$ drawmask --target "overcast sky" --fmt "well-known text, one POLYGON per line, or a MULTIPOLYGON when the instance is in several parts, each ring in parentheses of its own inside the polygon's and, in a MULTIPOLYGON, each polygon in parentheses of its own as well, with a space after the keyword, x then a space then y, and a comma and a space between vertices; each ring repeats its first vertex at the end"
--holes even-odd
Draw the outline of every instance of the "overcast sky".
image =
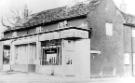
MULTIPOLYGON (((34 13, 37 12, 48 9, 57 7, 62 6, 69 4, 71 4, 75 1, 85 1, 83 0, 0 0, 0 17, 2 16, 6 16, 10 14, 8 13, 12 10, 20 10, 20 11, 24 8, 24 4, 27 4, 29 9, 34 13)), ((119 7, 120 7, 121 2, 124 2, 126 5, 126 12, 130 13, 131 14, 135 15, 135 4, 134 6, 135 0, 114 0, 114 1, 118 8, 119 7)), ((0 30, 1 32, 1 28, 0 30)))

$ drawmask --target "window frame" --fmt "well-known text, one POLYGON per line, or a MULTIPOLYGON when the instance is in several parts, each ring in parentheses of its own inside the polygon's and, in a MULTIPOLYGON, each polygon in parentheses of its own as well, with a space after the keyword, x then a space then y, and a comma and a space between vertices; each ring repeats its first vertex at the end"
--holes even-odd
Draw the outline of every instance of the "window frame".
POLYGON ((61 42, 62 44, 61 40, 56 41, 58 40, 48 40, 46 41, 41 42, 41 53, 42 51, 41 56, 41 61, 40 59, 41 63, 40 64, 44 66, 45 65, 49 65, 47 66, 52 65, 61 65, 62 63, 62 59, 61 46, 61 42), (56 59, 54 56, 52 60, 51 58, 52 61, 51 62, 47 61, 48 58, 46 57, 50 55, 47 55, 46 51, 50 49, 54 49, 57 51, 53 53, 54 52, 50 53, 47 54, 56 54, 56 59), (52 41, 53 42, 55 43, 53 45, 52 41), (44 46, 43 44, 44 42, 44 46), (52 46, 51 44, 52 43, 52 46))

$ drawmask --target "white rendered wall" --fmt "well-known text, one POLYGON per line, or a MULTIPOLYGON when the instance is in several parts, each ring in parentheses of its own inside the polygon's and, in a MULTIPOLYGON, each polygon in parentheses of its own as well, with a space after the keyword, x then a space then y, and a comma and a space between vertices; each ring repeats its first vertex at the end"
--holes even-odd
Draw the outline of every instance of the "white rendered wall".
POLYGON ((63 59, 63 65, 65 68, 64 67, 65 71, 64 74, 67 75, 73 75, 79 77, 90 77, 90 39, 80 39, 82 40, 73 41, 72 40, 69 44, 65 39, 63 43, 64 44, 62 49, 63 49, 62 53, 63 59), (72 65, 67 65, 66 62, 69 57, 72 58, 72 65))

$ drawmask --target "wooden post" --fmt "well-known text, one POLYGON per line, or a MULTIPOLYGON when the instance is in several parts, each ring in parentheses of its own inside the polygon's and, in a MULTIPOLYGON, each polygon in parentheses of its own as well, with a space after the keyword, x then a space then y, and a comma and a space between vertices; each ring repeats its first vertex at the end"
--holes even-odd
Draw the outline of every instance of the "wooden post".
POLYGON ((0 42, 0 70, 4 69, 3 68, 3 42, 0 42))

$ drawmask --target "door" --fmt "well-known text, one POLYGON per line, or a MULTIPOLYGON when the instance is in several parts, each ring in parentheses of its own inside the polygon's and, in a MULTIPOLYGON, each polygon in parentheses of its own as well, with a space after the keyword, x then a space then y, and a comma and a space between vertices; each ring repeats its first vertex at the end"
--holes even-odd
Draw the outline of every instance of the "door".
POLYGON ((16 52, 15 55, 15 70, 20 71, 27 71, 34 72, 35 71, 35 67, 36 55, 36 44, 34 43, 29 43, 31 44, 26 44, 18 45, 14 46, 16 47, 15 52, 16 52))

